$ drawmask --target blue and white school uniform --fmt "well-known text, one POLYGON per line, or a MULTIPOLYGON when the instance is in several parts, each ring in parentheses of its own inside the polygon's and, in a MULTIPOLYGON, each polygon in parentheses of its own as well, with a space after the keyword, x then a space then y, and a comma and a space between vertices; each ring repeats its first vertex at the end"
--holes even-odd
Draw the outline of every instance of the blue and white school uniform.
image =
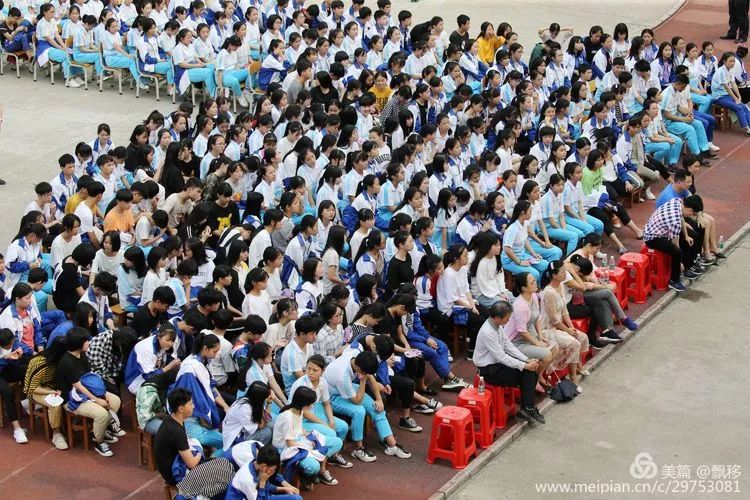
POLYGON ((138 277, 136 272, 132 271, 127 271, 121 264, 117 270, 117 276, 118 296, 121 302, 121 305, 126 312, 133 312, 137 311, 143 284, 144 277, 138 277))
POLYGON ((269 54, 262 62, 258 75, 258 85, 261 90, 266 90, 271 83, 281 83, 285 78, 290 65, 287 61, 278 59, 273 54, 269 54))
POLYGON ((603 223, 594 217, 584 212, 580 213, 579 208, 583 202, 584 196, 581 181, 574 185, 570 180, 566 181, 564 190, 562 196, 564 206, 569 206, 571 210, 584 220, 578 218, 565 213, 565 218, 568 229, 574 229, 579 231, 579 239, 593 232, 601 235, 603 231, 603 223))
POLYGON ((657 78, 663 89, 675 80, 676 76, 675 67, 676 66, 673 59, 666 60, 655 58, 651 64, 651 74, 657 78))
POLYGON ((218 429, 221 421, 217 405, 215 401, 218 392, 215 388, 215 383, 206 365, 208 360, 203 359, 200 355, 194 354, 187 357, 181 364, 175 383, 170 387, 170 391, 176 388, 183 388, 191 391, 194 408, 193 416, 185 421, 185 429, 189 438, 197 439, 203 446, 212 447, 220 451, 223 446, 223 436, 218 429), (201 426, 201 421, 207 422, 208 427, 201 426))
POLYGON ((592 143, 596 143, 595 132, 600 129, 607 127, 611 127, 611 121, 606 118, 602 121, 598 121, 595 115, 592 115, 590 119, 583 124, 581 136, 589 139, 592 143))
MULTIPOLYGON (((246 463, 241 465, 234 476, 226 492, 225 500, 254 500, 262 498, 276 498, 280 500, 301 500, 302 496, 297 495, 276 494, 277 488, 281 486, 282 482, 278 474, 274 474, 265 484, 263 488, 260 487, 260 479, 259 474, 254 465, 255 455, 246 463)), ((244 445, 248 443, 257 443, 256 447, 262 447, 261 443, 253 441, 251 442, 241 443, 244 445)))
POLYGON ((423 244, 418 238, 414 238, 414 248, 409 252, 411 256, 412 265, 415 275, 418 271, 419 265, 424 256, 430 254, 435 255, 439 255, 437 246, 433 242, 428 239, 427 243, 423 244))
POLYGON ((545 226, 550 239, 564 241, 567 243, 566 254, 569 254, 576 250, 580 234, 577 230, 563 229, 560 225, 560 221, 564 215, 563 197, 561 192, 558 196, 551 188, 540 200, 542 214, 545 226), (558 228, 553 227, 548 220, 552 218, 558 223, 558 228))
POLYGON ((368 171, 364 171, 360 174, 353 168, 343 177, 343 197, 342 199, 345 205, 349 205, 350 203, 349 197, 356 197, 357 188, 360 182, 362 182, 368 171))
POLYGON ((176 358, 171 348, 168 352, 160 347, 157 335, 152 335, 138 342, 130 353, 125 369, 125 382, 130 392, 135 395, 142 384, 155 376, 164 372, 163 367, 176 358))
POLYGON ((429 179, 429 188, 428 195, 430 206, 435 206, 438 200, 439 192, 444 188, 453 189, 453 176, 443 173, 435 172, 429 179))
POLYGON ((307 361, 314 353, 314 349, 312 344, 306 344, 302 350, 299 346, 296 341, 292 340, 286 346, 282 354, 280 368, 284 384, 285 392, 291 396, 290 391, 297 378, 293 372, 304 372, 307 361))
POLYGON ((295 293, 295 298, 301 314, 304 311, 315 311, 323 294, 320 283, 313 283, 306 281, 297 286, 295 293))
POLYGON ((78 178, 74 175, 69 179, 65 178, 64 174, 61 171, 56 177, 52 179, 50 183, 52 187, 53 200, 59 212, 64 212, 65 206, 69 198, 77 192, 77 186, 78 178))
POLYGON ((215 61, 217 53, 213 49, 208 39, 203 41, 201 38, 194 38, 192 45, 195 51, 196 56, 203 60, 207 62, 211 62, 215 61))
POLYGON ((25 237, 20 237, 12 242, 9 246, 5 255, 6 268, 10 273, 5 281, 5 289, 11 291, 16 284, 21 281, 26 281, 31 263, 41 259, 41 243, 30 244, 25 237))
POLYGON ((213 48, 214 52, 219 52, 227 38, 232 35, 232 30, 230 26, 226 24, 223 28, 217 23, 210 27, 209 36, 209 42, 213 48))
POLYGON ((45 345, 41 323, 41 318, 39 313, 33 306, 29 306, 26 311, 26 318, 21 318, 14 303, 11 303, 0 315, 0 329, 7 329, 11 331, 22 349, 24 354, 33 357, 36 347, 45 345), (33 326, 33 347, 23 342, 24 328, 28 325, 33 326))
MULTIPOLYGON (((313 406, 311 411, 315 415, 323 422, 328 422, 328 418, 325 412, 325 403, 330 403, 330 393, 328 383, 322 376, 315 388, 307 375, 303 375, 293 383, 289 392, 289 401, 293 398, 294 392, 301 387, 306 387, 316 392, 316 401, 313 406)), ((303 418, 303 428, 307 431, 314 430, 327 437, 337 437, 343 441, 349 429, 348 423, 339 418, 334 416, 335 430, 330 428, 327 424, 317 424, 303 418)))
POLYGON ((58 33, 58 22, 54 18, 49 21, 41 17, 36 25, 37 42, 35 55, 37 63, 40 67, 44 67, 50 60, 57 63, 61 64, 65 78, 68 78, 70 73, 70 66, 66 52, 51 45, 48 39, 55 39, 58 33))
POLYGON ((109 305, 109 298, 105 293, 98 296, 94 293, 94 287, 90 286, 78 302, 81 303, 86 303, 93 306, 97 313, 99 332, 106 330, 107 328, 106 322, 114 317, 109 305))
POLYGON ((340 193, 337 186, 333 188, 328 182, 323 182, 323 184, 317 191, 315 195, 316 205, 316 210, 319 210, 320 204, 327 199, 333 202, 336 207, 336 215, 334 220, 337 221, 340 219, 339 210, 341 201, 339 195, 340 193))
POLYGON ((597 88, 600 87, 602 79, 607 72, 611 71, 612 63, 612 55, 608 50, 603 47, 594 55, 592 67, 594 79, 597 88))
POLYGON ((507 228, 503 237, 503 250, 501 257, 503 268, 516 275, 522 272, 528 272, 534 275, 539 283, 542 272, 548 268, 548 262, 544 259, 534 262, 532 256, 527 250, 525 246, 529 236, 525 225, 517 220, 507 228), (510 247, 516 257, 519 261, 530 260, 529 266, 521 266, 509 258, 506 252, 506 247, 510 247))
POLYGON ((738 121, 742 128, 747 128, 750 124, 750 112, 745 104, 737 104, 734 100, 728 93, 723 85, 730 85, 734 80, 733 72, 723 65, 716 70, 713 77, 712 84, 712 96, 716 104, 732 111, 737 115, 738 121))
MULTIPOLYGON (((73 60, 80 63, 93 64, 97 75, 101 75, 104 69, 100 60, 98 52, 83 52, 80 48, 92 48, 96 46, 94 42, 94 32, 86 29, 87 28, 81 28, 76 30, 73 39, 73 60)), ((98 139, 93 142, 98 143, 98 139)))
POLYGON ((184 68, 179 65, 183 63, 194 64, 199 62, 198 56, 196 52, 195 44, 189 45, 178 43, 172 53, 174 68, 174 75, 175 83, 180 94, 184 94, 189 87, 190 83, 198 83, 203 82, 211 96, 215 96, 216 84, 213 65, 209 65, 199 68, 184 68))
POLYGON ((446 213, 445 209, 439 208, 437 212, 434 225, 435 225, 435 230, 433 234, 433 241, 439 250, 445 250, 454 244, 455 236, 457 228, 456 213, 455 209, 451 214, 446 213), (442 248, 442 232, 444 228, 446 231, 446 248, 442 248))
POLYGON ((105 63, 107 66, 117 68, 128 68, 132 76, 137 82, 140 78, 136 58, 132 57, 127 57, 114 48, 119 46, 122 50, 122 41, 121 36, 117 33, 112 33, 106 30, 103 34, 101 41, 105 63))
POLYGON ((564 65, 559 66, 551 62, 546 68, 545 75, 545 84, 550 91, 554 91, 563 86, 569 86, 570 81, 567 75, 564 65))
POLYGON ((472 218, 468 213, 467 215, 463 217, 456 228, 455 243, 460 243, 466 245, 468 245, 472 238, 481 230, 483 223, 472 218))
POLYGON ((298 234, 291 239, 285 251, 281 272, 282 284, 287 288, 296 289, 299 283, 304 261, 311 257, 317 257, 316 242, 312 235, 308 238, 304 238, 302 234, 298 234))
POLYGON ((387 231, 393 214, 387 207, 391 206, 396 207, 404 197, 404 192, 403 183, 399 183, 396 187, 389 178, 381 188, 378 198, 378 205, 376 217, 376 226, 381 229, 387 231))
POLYGON ((145 33, 137 39, 136 48, 137 46, 139 65, 139 71, 143 73, 157 74, 166 75, 168 84, 172 85, 174 82, 174 76, 172 70, 172 65, 170 61, 161 57, 157 37, 149 37, 145 33))
POLYGON ((219 53, 215 61, 216 71, 222 73, 222 87, 229 87, 236 96, 242 96, 242 89, 240 84, 245 82, 248 77, 248 73, 246 69, 239 69, 237 66, 237 56, 235 52, 230 52, 226 49, 222 49, 219 53))

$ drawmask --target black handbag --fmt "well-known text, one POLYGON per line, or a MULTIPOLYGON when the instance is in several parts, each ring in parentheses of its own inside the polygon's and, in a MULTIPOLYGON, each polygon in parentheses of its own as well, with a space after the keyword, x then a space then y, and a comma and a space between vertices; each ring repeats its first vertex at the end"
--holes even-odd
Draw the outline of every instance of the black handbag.
POLYGON ((558 377, 558 382, 551 390, 549 394, 550 398, 558 402, 567 402, 572 400, 579 395, 578 386, 568 379, 564 379, 560 380, 558 377))

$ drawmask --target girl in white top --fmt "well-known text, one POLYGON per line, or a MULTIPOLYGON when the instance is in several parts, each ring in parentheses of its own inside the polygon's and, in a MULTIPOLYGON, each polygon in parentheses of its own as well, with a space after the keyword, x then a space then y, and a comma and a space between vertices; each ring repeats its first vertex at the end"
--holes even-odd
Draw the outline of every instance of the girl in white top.
POLYGON ((260 180, 253 190, 263 195, 263 209, 267 210, 276 206, 275 190, 276 174, 276 168, 272 165, 263 165, 258 172, 258 177, 260 180))
POLYGON ((366 208, 358 211, 358 220, 356 228, 351 237, 350 241, 351 255, 356 256, 363 241, 370 233, 375 221, 374 211, 366 208))
POLYGON ((248 45, 250 57, 257 61, 260 57, 260 50, 261 40, 260 25, 258 21, 259 17, 258 8, 251 6, 243 10, 245 13, 245 25, 247 29, 243 43, 248 45))
POLYGON ((194 39, 193 46, 197 57, 204 63, 210 63, 216 60, 216 53, 211 45, 209 38, 210 32, 208 27, 204 26, 197 34, 197 38, 194 39))
POLYGON ((299 310, 312 311, 316 310, 318 306, 323 293, 321 280, 324 274, 323 264, 319 258, 310 258, 304 261, 302 269, 302 280, 296 290, 295 298, 299 310))
POLYGON ((181 30, 176 37, 178 41, 172 53, 175 70, 175 83, 181 95, 188 89, 190 83, 197 83, 202 82, 206 85, 209 95, 214 95, 216 87, 215 76, 212 68, 206 66, 209 60, 204 60, 197 52, 197 46, 193 41, 193 34, 188 30, 181 30))
MULTIPOLYGON (((334 416, 330 402, 330 395, 328 383, 322 376, 326 363, 321 355, 317 354, 310 357, 306 363, 305 374, 294 382, 291 388, 289 398, 293 399, 296 391, 303 387, 313 390, 316 395, 316 402, 309 411, 303 412, 303 426, 306 431, 316 431, 327 437, 337 437, 343 440, 349 428, 348 424, 339 418, 334 416)), ((333 458, 345 468, 352 465, 338 454, 333 458)))
MULTIPOLYGON (((248 387, 246 395, 236 400, 230 407, 223 421, 222 427, 223 449, 227 450, 232 446, 249 440, 258 441, 266 445, 271 444, 272 434, 272 428, 270 416, 266 410, 271 401, 271 392, 268 385, 262 382, 257 382, 248 387)), ((255 362, 248 359, 248 363, 255 362)))
POLYGON ((155 4, 154 9, 149 15, 150 18, 154 20, 157 26, 158 31, 163 31, 165 25, 170 18, 166 8, 167 0, 156 0, 155 4))
POLYGON ((242 313, 246 316, 252 314, 258 315, 268 324, 273 310, 270 297, 266 290, 268 283, 268 275, 262 268, 254 268, 249 271, 245 283, 246 295, 242 305, 242 313))
POLYGON ((147 258, 147 263, 149 268, 143 282, 143 291, 139 305, 142 306, 151 301, 155 289, 166 284, 167 276, 165 269, 167 264, 166 251, 163 247, 152 247, 147 258))
POLYGON ((327 242, 322 257, 324 273, 321 282, 323 295, 328 295, 335 284, 348 285, 349 280, 345 278, 343 280, 339 275, 340 257, 344 252, 346 241, 346 228, 337 224, 331 228, 329 232, 327 242))
POLYGON ((475 255, 469 269, 471 295, 476 297, 477 302, 484 307, 490 307, 500 300, 511 301, 512 295, 505 286, 504 275, 501 263, 502 243, 493 232, 481 232, 475 243, 475 255))

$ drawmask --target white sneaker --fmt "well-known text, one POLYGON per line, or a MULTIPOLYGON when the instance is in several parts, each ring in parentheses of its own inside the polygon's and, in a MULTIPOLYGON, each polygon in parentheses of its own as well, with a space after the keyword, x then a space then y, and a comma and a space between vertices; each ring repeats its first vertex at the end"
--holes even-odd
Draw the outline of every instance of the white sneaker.
POLYGON ((148 84, 141 82, 140 83, 139 81, 138 86, 141 90, 149 90, 149 88, 150 88, 148 84))
POLYGON ((248 103, 244 96, 245 95, 240 95, 238 96, 237 97, 237 101, 239 105, 246 108, 249 107, 248 103))
POLYGON ((654 200, 656 199, 655 195, 651 192, 650 188, 647 188, 645 192, 645 195, 646 199, 650 200, 654 200))
POLYGON ((710 144, 709 142, 709 150, 712 152, 716 152, 720 151, 720 149, 719 147, 715 145, 711 142, 710 144))
POLYGON ((405 450, 400 444, 397 443, 393 446, 389 446, 385 448, 385 454, 391 456, 397 456, 398 458, 407 459, 411 458, 411 453, 405 450))
POLYGON ((17 444, 23 444, 28 443, 28 438, 27 438, 25 430, 21 428, 16 428, 14 431, 13 436, 17 444))
POLYGON ((68 449, 68 445, 63 435, 59 433, 54 433, 54 434, 52 438, 52 442, 56 449, 61 450, 66 450, 68 449))
POLYGON ((80 76, 77 76, 73 78, 82 85, 86 85, 85 84, 84 78, 80 76))
POLYGON ((75 78, 73 78, 68 81, 67 86, 71 88, 80 88, 84 84, 75 78))
POLYGON ((105 72, 102 77, 102 81, 106 81, 114 77, 113 76, 111 73, 107 73, 105 72))
POLYGON ((21 405, 26 415, 29 415, 30 409, 30 405, 29 400, 28 398, 21 401, 21 405))

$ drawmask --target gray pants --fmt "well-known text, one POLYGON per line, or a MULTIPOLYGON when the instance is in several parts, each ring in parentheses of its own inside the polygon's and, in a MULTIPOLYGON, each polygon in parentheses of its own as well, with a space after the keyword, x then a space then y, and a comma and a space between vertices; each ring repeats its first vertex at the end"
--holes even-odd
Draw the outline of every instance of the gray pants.
POLYGON ((591 307, 603 331, 605 331, 613 328, 612 312, 619 321, 627 316, 620 306, 618 301, 613 291, 609 289, 599 289, 584 292, 584 302, 591 307))

